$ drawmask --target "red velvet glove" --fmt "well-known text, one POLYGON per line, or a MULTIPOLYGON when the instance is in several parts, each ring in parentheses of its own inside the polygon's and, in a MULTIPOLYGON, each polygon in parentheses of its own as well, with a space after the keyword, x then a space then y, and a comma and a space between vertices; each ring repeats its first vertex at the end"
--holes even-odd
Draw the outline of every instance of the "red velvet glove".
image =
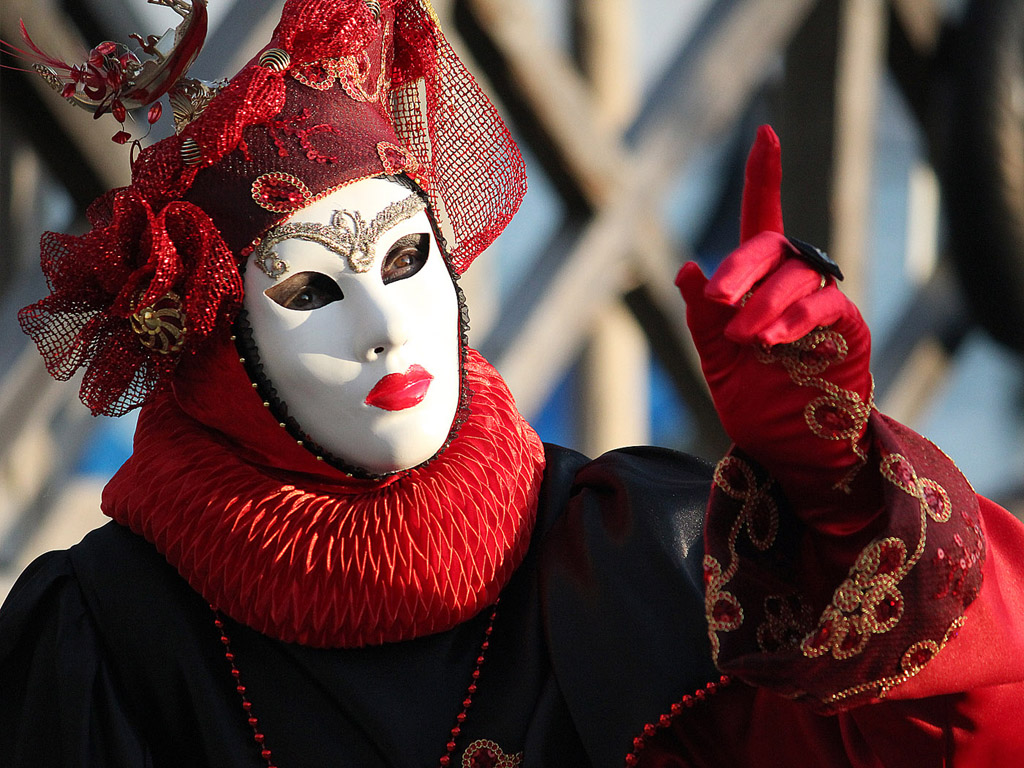
MULTIPOLYGON (((741 244, 707 280, 694 262, 685 264, 675 280, 687 305, 687 319, 721 422, 736 445, 771 472, 798 513, 807 520, 822 525, 820 514, 843 506, 851 490, 851 483, 866 460, 866 427, 871 408, 870 334, 858 310, 838 289, 833 279, 811 266, 783 234, 780 200, 781 166, 779 139, 769 126, 761 126, 747 163, 741 226, 741 244)), ((843 525, 831 514, 832 525, 843 525)))

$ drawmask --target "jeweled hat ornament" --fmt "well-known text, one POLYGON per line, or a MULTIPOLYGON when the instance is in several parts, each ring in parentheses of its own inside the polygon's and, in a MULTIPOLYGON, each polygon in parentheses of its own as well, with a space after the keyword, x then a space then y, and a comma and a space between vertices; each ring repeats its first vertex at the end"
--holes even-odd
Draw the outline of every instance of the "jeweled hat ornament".
POLYGON ((19 322, 39 347, 51 376, 65 380, 84 367, 80 397, 94 414, 121 415, 167 386, 182 361, 200 351, 214 336, 228 335, 243 298, 239 269, 266 232, 299 209, 349 183, 377 176, 405 174, 425 190, 452 270, 460 275, 511 219, 526 189, 522 159, 499 115, 444 38, 428 0, 287 0, 271 42, 233 78, 222 84, 203 83, 184 76, 206 36, 206 0, 148 0, 183 16, 177 29, 160 39, 136 37, 139 53, 114 42, 94 47, 85 63, 72 66, 44 53, 24 34, 34 68, 72 103, 123 120, 128 109, 149 106, 148 119, 155 122, 162 111, 154 101, 167 93, 174 110, 176 134, 140 151, 132 167, 132 183, 99 197, 86 212, 92 229, 81 237, 47 232, 42 238, 42 267, 52 293, 19 313, 19 322))

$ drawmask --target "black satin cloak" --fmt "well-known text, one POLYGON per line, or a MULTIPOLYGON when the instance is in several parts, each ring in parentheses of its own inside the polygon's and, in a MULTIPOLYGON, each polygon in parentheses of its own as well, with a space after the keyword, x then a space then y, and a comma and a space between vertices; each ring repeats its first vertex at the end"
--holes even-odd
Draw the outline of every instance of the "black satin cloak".
MULTIPOLYGON (((717 676, 710 661, 704 616, 701 527, 712 470, 697 459, 657 448, 623 449, 592 461, 565 449, 549 446, 537 526, 529 554, 505 591, 479 684, 452 763, 460 767, 463 749, 476 740, 491 739, 507 754, 524 753, 523 766, 621 766, 636 734, 678 699, 717 676)), ((43 555, 24 572, 0 613, 0 765, 21 768, 51 766, 260 768, 267 765, 254 742, 209 608, 147 542, 112 522, 68 550, 43 555)), ((238 668, 276 766, 283 768, 417 768, 438 765, 463 700, 488 619, 485 613, 447 632, 407 642, 354 650, 319 650, 279 642, 227 621, 238 668)))

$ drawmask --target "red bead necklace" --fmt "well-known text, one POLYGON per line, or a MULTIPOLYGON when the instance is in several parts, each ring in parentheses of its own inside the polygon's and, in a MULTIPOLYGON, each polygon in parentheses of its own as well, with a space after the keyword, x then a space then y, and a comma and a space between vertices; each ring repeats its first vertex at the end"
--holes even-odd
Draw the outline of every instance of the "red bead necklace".
POLYGON ((680 701, 672 704, 669 713, 662 714, 657 722, 649 723, 644 726, 641 734, 633 739, 633 750, 626 756, 625 763, 628 768, 632 768, 640 763, 640 753, 646 748, 648 740, 655 736, 659 731, 669 727, 689 709, 704 702, 732 683, 732 679, 727 675, 721 675, 718 680, 709 682, 702 688, 698 689, 692 694, 684 695, 680 701))
MULTIPOLYGON (((241 682, 241 674, 231 647, 231 641, 225 630, 225 623, 218 609, 211 604, 210 609, 214 612, 214 623, 220 635, 220 641, 224 649, 224 655, 230 666, 230 671, 248 723, 252 730, 254 741, 260 751, 261 756, 269 768, 277 768, 272 758, 272 753, 266 744, 266 738, 260 727, 258 719, 253 711, 253 705, 247 694, 246 686, 241 682)), ((485 660, 498 611, 498 600, 492 608, 482 642, 473 668, 466 695, 462 702, 462 707, 456 718, 456 724, 451 728, 444 754, 440 757, 439 764, 440 768, 450 768, 453 754, 472 705, 473 699, 485 660)))

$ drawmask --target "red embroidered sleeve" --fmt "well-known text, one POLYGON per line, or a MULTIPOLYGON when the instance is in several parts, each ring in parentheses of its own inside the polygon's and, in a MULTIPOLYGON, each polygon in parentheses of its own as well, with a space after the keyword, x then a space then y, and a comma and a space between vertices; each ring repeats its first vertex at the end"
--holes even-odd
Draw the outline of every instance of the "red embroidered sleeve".
POLYGON ((803 522, 789 509, 769 476, 736 450, 720 462, 716 470, 706 526, 706 609, 713 654, 722 671, 795 698, 807 699, 824 711, 837 711, 886 696, 889 690, 920 672, 962 626, 965 610, 980 590, 984 547, 977 498, 965 478, 939 449, 904 426, 875 413, 870 418, 871 453, 857 481, 879 484, 883 510, 864 510, 868 534, 837 536, 835 524, 823 520, 820 527, 803 522))

